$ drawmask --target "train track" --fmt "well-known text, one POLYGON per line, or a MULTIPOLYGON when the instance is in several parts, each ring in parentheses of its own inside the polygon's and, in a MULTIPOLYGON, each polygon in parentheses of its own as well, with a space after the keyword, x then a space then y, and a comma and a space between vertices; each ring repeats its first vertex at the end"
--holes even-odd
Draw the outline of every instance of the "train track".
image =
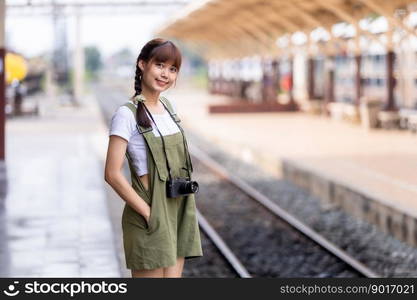
MULTIPOLYGON (((190 152, 193 158, 197 160, 222 180, 226 181, 238 188, 241 192, 245 194, 251 199, 261 204, 274 215, 286 223, 330 254, 349 266, 361 276, 373 278, 380 277, 378 274, 325 238, 284 210, 271 200, 241 179, 229 172, 205 153, 194 145, 190 143, 190 152)), ((236 255, 230 255, 231 249, 223 242, 216 244, 219 249, 222 253, 226 253, 225 257, 228 261, 231 256, 230 265, 234 266, 236 273, 242 274, 241 270, 244 264, 240 263, 236 264, 236 255)), ((209 232, 213 232, 214 230, 207 222, 204 217, 200 216, 203 221, 200 223, 203 230, 210 236, 209 232)), ((250 276, 246 269, 242 277, 246 277, 250 276)), ((215 232, 212 235, 216 238, 219 234, 215 232)))

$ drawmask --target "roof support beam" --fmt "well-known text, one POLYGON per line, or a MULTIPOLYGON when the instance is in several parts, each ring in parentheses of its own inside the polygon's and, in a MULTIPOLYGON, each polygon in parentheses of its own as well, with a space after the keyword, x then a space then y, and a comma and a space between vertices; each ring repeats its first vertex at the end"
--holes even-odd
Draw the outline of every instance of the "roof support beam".
POLYGON ((271 38, 272 35, 277 34, 275 35, 282 34, 282 28, 277 29, 275 26, 271 26, 271 25, 275 25, 277 24, 272 24, 268 22, 265 22, 265 18, 259 19, 259 15, 257 15, 252 9, 250 10, 244 10, 246 11, 240 13, 240 15, 244 15, 246 21, 249 23, 255 24, 258 28, 261 28, 263 33, 266 33, 267 38, 271 38))
MULTIPOLYGON (((248 39, 254 43, 246 43, 251 45, 245 45, 244 49, 250 49, 255 52, 260 51, 267 51, 270 47, 271 42, 272 38, 266 30, 265 32, 265 28, 260 26, 259 22, 256 22, 256 28, 252 25, 254 22, 247 13, 243 10, 236 7, 236 2, 226 2, 218 9, 225 9, 228 11, 233 11, 234 15, 232 18, 228 17, 227 14, 220 15, 218 19, 226 21, 222 23, 222 28, 218 28, 217 32, 218 31, 226 31, 233 32, 237 40, 241 42, 243 38, 243 40, 248 39)), ((210 22, 209 26, 206 26, 206 29, 201 32, 203 36, 214 27, 217 27, 217 25, 210 22)))
POLYGON ((317 28, 323 28, 328 32, 331 37, 332 41, 342 43, 346 48, 347 46, 347 41, 342 38, 332 35, 331 31, 332 30, 327 27, 331 27, 323 24, 317 19, 308 13, 298 4, 294 2, 290 1, 289 1, 284 4, 296 10, 298 15, 299 14, 309 23, 317 28))
POLYGON ((277 26, 276 19, 272 19, 270 15, 266 15, 262 13, 263 18, 259 20, 259 15, 254 11, 260 9, 257 7, 252 9, 244 11, 245 21, 249 23, 256 24, 258 28, 263 28, 263 32, 268 33, 264 35, 265 39, 265 48, 260 53, 265 56, 275 55, 277 47, 276 44, 276 40, 279 36, 283 34, 285 30, 281 26, 277 26))
POLYGON ((205 33, 203 41, 201 39, 202 37, 195 31, 183 33, 185 34, 183 35, 189 39, 191 38, 196 43, 205 44, 210 49, 207 49, 213 53, 212 49, 215 48, 216 55, 223 53, 223 56, 231 55, 236 56, 240 55, 242 47, 239 44, 243 41, 237 39, 234 34, 229 31, 231 30, 219 30, 214 27, 211 30, 205 33), (209 43, 205 43, 204 40, 210 41, 209 43), (223 41, 219 40, 219 37, 222 37, 223 41))
POLYGON ((375 12, 383 16, 391 23, 392 23, 412 35, 416 35, 417 31, 407 26, 402 22, 401 22, 393 17, 393 11, 387 9, 376 3, 375 1, 371 0, 357 0, 359 1, 368 7, 375 12))
POLYGON ((359 20, 353 17, 348 13, 330 1, 326 1, 326 3, 323 3, 315 0, 311 0, 313 1, 324 8, 330 11, 339 17, 343 20, 349 23, 355 27, 356 34, 363 34, 367 37, 376 42, 384 46, 386 45, 377 37, 371 33, 367 31, 361 29, 358 24, 359 20))
MULTIPOLYGON (((265 54, 273 52, 276 47, 274 35, 269 32, 268 27, 258 20, 259 16, 255 16, 245 11, 233 8, 233 3, 229 2, 228 1, 227 10, 232 10, 236 13, 232 19, 228 19, 219 17, 218 19, 224 19, 226 22, 220 22, 222 27, 220 28, 215 24, 211 24, 207 26, 207 30, 198 30, 199 27, 193 29, 195 37, 199 35, 195 33, 200 31, 202 37, 207 36, 211 30, 216 32, 212 35, 212 39, 218 41, 212 44, 215 48, 221 40, 227 40, 234 39, 234 49, 238 48, 240 53, 245 53, 250 52, 255 53, 260 52, 265 54)), ((273 30, 277 35, 282 33, 282 29, 278 30, 273 30)), ((200 25, 204 27, 204 22, 200 25)), ((223 4, 222 9, 226 8, 223 4)))
MULTIPOLYGON (((280 14, 277 13, 277 19, 279 19, 282 23, 283 21, 283 26, 288 30, 293 32, 297 32, 298 31, 303 32, 308 35, 310 33, 305 33, 305 28, 303 28, 289 20, 287 16, 280 14)), ((297 13, 301 12, 298 9, 298 5, 296 5, 292 2, 287 2, 283 3, 284 7, 279 3, 273 2, 269 3, 273 7, 274 11, 289 11, 284 8, 288 8, 292 11, 295 7, 297 9, 297 13)), ((332 34, 331 30, 325 28, 328 32, 331 37, 331 42, 332 40, 333 45, 338 42, 342 43, 345 48, 347 46, 347 42, 341 38, 337 37, 332 34)), ((311 21, 313 24, 314 22, 313 26, 322 27, 324 26, 318 21, 313 18, 312 18, 307 22, 311 21)), ((320 45, 320 49, 324 47, 320 45)), ((328 52, 327 50, 326 48, 326 52, 328 52)), ((308 15, 307 13, 304 14, 308 15)), ((302 7, 301 10, 302 12, 302 7)))
POLYGON ((265 40, 270 37, 265 35, 262 37, 257 36, 256 32, 253 32, 253 28, 246 26, 242 26, 243 23, 239 23, 235 21, 231 21, 227 28, 217 28, 217 32, 226 31, 231 32, 235 41, 236 41, 237 45, 241 45, 240 51, 246 52, 249 50, 254 52, 263 51, 269 48, 269 41, 265 40))

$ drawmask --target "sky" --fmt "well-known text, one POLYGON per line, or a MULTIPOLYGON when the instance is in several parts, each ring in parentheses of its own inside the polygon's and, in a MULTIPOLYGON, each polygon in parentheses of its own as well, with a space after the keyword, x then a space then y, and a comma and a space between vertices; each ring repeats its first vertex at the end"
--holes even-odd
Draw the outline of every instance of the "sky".
MULTIPOLYGON (((150 14, 123 15, 87 15, 82 18, 81 25, 81 37, 83 46, 87 46, 96 45, 100 50, 103 56, 107 56, 122 48, 127 47, 134 53, 138 52, 147 41, 153 37, 153 31, 166 22, 169 16, 166 11, 150 14)), ((52 17, 40 16, 19 16, 13 15, 9 17, 6 12, 6 39, 7 47, 22 54, 27 57, 36 56, 52 50, 53 36, 52 17)), ((68 45, 70 49, 73 47, 75 38, 75 16, 67 18, 67 23, 68 45)))
MULTIPOLYGON (((145 13, 124 15, 110 14, 88 14, 83 17, 82 22, 82 37, 83 46, 89 46, 96 45, 100 50, 103 56, 105 57, 123 48, 128 47, 134 54, 139 52, 142 47, 147 41, 153 37, 153 32, 172 17, 181 11, 181 8, 173 8, 154 9, 152 14, 145 13)), ((6 10, 6 46, 10 49, 17 51, 27 57, 36 56, 52 50, 53 34, 52 17, 39 16, 17 16, 12 14, 8 15, 6 10)), ((68 35, 68 42, 69 50, 73 48, 75 37, 75 16, 70 16, 67 21, 68 35)), ((374 26, 378 31, 386 27, 383 19, 379 22, 375 22, 374 26)), ((412 13, 413 24, 417 24, 417 13, 412 13)), ((374 45, 377 49, 374 51, 384 51, 380 45, 374 45)), ((197 5, 200 0, 189 0, 192 3, 197 5)))

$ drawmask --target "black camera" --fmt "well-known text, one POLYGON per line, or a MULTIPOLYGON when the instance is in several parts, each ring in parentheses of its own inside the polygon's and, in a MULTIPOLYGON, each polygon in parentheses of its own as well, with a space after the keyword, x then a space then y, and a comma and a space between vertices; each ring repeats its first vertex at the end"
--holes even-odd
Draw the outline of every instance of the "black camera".
POLYGON ((175 179, 168 180, 166 183, 166 187, 167 197, 170 198, 174 198, 178 197, 182 195, 186 195, 194 193, 197 193, 199 188, 198 183, 195 181, 189 180, 186 178, 173 178, 175 179))

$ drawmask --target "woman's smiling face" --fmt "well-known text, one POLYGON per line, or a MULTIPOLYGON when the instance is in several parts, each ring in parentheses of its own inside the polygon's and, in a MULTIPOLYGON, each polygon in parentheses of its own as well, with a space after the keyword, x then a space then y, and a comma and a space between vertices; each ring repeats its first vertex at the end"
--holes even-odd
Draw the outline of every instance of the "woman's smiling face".
POLYGON ((162 92, 168 89, 175 81, 177 77, 178 71, 176 67, 170 61, 164 62, 160 62, 153 60, 147 63, 141 60, 139 62, 139 67, 141 68, 143 76, 142 77, 142 84, 146 86, 149 90, 155 91, 162 92))

